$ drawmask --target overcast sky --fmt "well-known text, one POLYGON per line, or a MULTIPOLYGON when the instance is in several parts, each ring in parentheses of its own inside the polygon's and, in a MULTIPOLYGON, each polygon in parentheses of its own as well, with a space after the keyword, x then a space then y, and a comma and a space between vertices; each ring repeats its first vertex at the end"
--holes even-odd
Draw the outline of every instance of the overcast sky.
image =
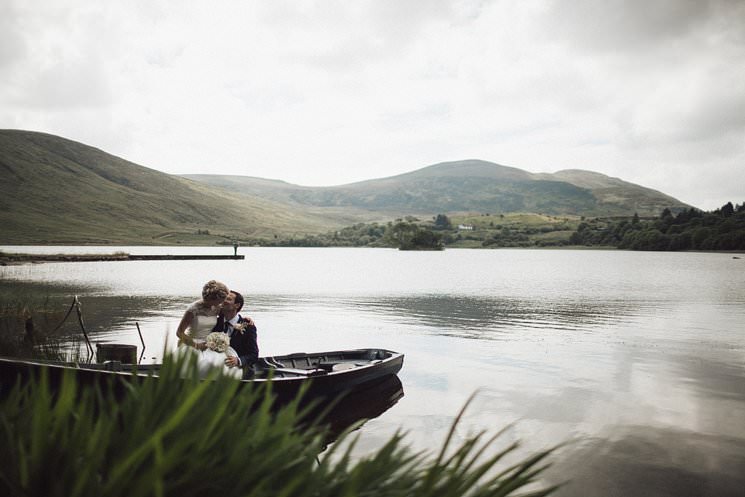
POLYGON ((488 0, 179 1, 0 0, 0 127, 44 131, 86 143, 145 166, 166 172, 238 174, 278 179, 302 185, 332 185, 399 174, 439 162, 476 158, 540 173, 573 168, 593 170, 656 189, 706 210, 745 201, 745 0, 488 0))

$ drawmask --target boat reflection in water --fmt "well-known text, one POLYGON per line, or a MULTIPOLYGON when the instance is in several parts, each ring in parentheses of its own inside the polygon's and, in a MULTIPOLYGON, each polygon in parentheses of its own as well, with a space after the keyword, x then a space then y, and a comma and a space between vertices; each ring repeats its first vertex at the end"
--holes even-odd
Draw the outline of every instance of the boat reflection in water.
POLYGON ((319 404, 313 409, 308 417, 310 419, 317 419, 328 428, 326 439, 327 444, 334 442, 343 432, 362 420, 364 422, 354 429, 360 428, 365 421, 379 417, 397 403, 404 395, 403 385, 397 375, 388 375, 375 382, 367 383, 341 396, 329 404, 319 404))

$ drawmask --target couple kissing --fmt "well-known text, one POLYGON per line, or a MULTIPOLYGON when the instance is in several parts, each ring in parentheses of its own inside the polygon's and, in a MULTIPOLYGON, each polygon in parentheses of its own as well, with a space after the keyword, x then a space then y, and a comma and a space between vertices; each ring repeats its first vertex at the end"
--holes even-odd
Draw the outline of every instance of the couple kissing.
POLYGON ((225 284, 215 280, 211 280, 203 286, 201 299, 189 305, 180 322, 176 333, 179 339, 179 346, 188 346, 200 352, 200 366, 217 365, 220 360, 226 369, 243 368, 244 375, 250 375, 251 367, 258 357, 257 330, 252 319, 243 317, 239 314, 244 304, 244 298, 239 292, 230 290, 225 284))

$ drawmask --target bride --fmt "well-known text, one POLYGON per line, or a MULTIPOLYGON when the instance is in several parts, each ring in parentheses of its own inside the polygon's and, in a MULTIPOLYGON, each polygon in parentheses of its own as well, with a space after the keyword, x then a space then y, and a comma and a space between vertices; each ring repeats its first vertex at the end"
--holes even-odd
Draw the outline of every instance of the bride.
POLYGON ((202 288, 202 299, 191 304, 186 310, 178 326, 176 333, 179 339, 179 345, 191 346, 199 350, 205 350, 206 346, 204 340, 216 324, 222 303, 228 298, 229 291, 226 285, 216 280, 210 280, 202 288))

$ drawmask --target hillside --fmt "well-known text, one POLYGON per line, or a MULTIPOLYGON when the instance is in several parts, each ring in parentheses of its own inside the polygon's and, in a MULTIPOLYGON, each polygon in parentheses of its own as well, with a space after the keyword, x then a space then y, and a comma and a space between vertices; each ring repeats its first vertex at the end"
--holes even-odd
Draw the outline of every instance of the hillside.
POLYGON ((237 176, 189 175, 185 177, 210 184, 228 187, 254 197, 269 198, 300 207, 349 208, 358 213, 371 212, 399 216, 410 214, 427 215, 438 213, 469 212, 503 213, 520 212, 533 212, 557 215, 567 214, 589 216, 630 216, 637 212, 643 216, 657 215, 665 208, 680 210, 689 206, 660 192, 590 171, 574 170, 537 174, 484 161, 469 160, 437 164, 401 175, 332 187, 309 187, 293 185, 284 182, 237 176))
POLYGON ((13 130, 0 130, 0 170, 3 180, 0 186, 0 244, 51 243, 88 243, 95 244, 120 243, 164 244, 177 243, 209 244, 235 236, 242 238, 280 236, 323 231, 348 223, 347 219, 331 220, 327 217, 289 208, 271 201, 242 196, 201 183, 159 172, 127 161, 86 145, 48 134, 13 130))
POLYGON ((203 244, 226 243, 233 237, 243 240, 295 238, 335 230, 361 222, 384 222, 411 214, 428 218, 439 213, 504 213, 525 212, 573 216, 657 215, 664 207, 677 211, 689 206, 654 190, 588 171, 572 170, 542 175, 478 160, 441 163, 396 176, 331 187, 304 187, 280 181, 241 176, 210 175, 172 176, 127 161, 95 148, 53 135, 19 130, 0 130, 0 170, 3 180, 0 186, 0 244, 203 244))

